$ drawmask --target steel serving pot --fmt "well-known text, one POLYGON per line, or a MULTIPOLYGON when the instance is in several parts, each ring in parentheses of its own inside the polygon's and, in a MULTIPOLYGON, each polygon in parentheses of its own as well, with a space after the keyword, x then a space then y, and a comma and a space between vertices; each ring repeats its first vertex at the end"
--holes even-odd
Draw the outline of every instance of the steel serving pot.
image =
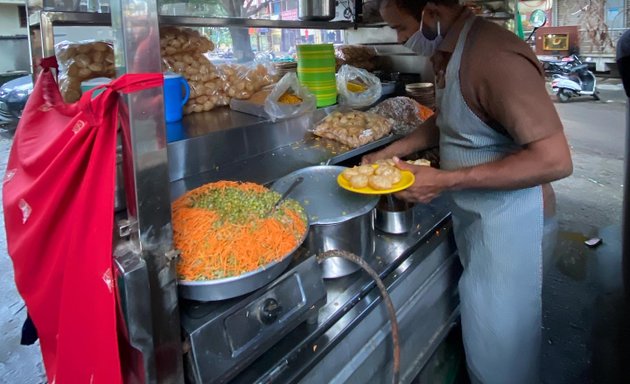
MULTIPOLYGON (((346 168, 338 166, 313 166, 296 171, 276 181, 271 188, 277 191, 284 191, 298 177, 303 177, 304 181, 292 191, 291 198, 301 203, 307 213, 310 224, 309 232, 304 244, 310 253, 316 254, 331 250, 344 250, 363 257, 371 256, 374 251, 374 209, 378 201, 378 196, 361 195, 344 190, 337 184, 336 177, 346 168)), ((342 277, 357 271, 359 267, 355 264, 344 259, 336 257, 328 259, 323 262, 323 277, 328 279, 342 277)))
POLYGON ((299 0, 298 5, 298 20, 315 21, 328 21, 334 19, 336 14, 336 0, 299 0))
POLYGON ((392 234, 404 234, 410 231, 413 226, 413 204, 411 203, 400 200, 390 194, 391 195, 383 195, 378 203, 375 216, 375 228, 385 233, 392 234))

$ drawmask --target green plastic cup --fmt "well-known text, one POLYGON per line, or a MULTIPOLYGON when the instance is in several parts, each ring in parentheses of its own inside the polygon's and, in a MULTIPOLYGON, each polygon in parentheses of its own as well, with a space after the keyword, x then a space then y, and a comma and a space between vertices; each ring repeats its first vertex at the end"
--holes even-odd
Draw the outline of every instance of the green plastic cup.
POLYGON ((334 54, 334 48, 333 44, 327 43, 323 44, 299 44, 296 46, 296 50, 298 54, 302 52, 333 52, 334 54))

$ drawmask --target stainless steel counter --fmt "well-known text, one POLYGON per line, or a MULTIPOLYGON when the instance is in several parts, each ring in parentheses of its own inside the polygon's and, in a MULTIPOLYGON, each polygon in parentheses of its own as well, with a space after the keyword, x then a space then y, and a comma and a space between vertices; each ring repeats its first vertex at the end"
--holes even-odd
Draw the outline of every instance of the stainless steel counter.
MULTIPOLYGON (((299 382, 306 383, 383 383, 391 381, 391 343, 389 319, 375 284, 365 273, 358 272, 344 278, 326 281, 327 303, 320 309, 317 325, 303 324, 268 351, 235 379, 236 383, 299 382)), ((439 199, 430 205, 418 205, 414 209, 415 230, 408 234, 397 236, 378 233, 376 243, 376 252, 369 262, 382 277, 395 305, 400 328, 401 352, 401 382, 408 383, 417 375, 454 324, 459 314, 457 284, 461 271, 452 236, 449 211, 444 201, 439 199)))
MULTIPOLYGON (((296 382, 313 383, 333 382, 352 383, 382 383, 391 381, 391 343, 389 319, 374 282, 365 274, 358 272, 343 278, 325 281, 328 302, 319 310, 316 324, 301 324, 250 365, 233 380, 238 383, 296 382)), ((348 159, 357 162, 362 154, 397 139, 390 136, 368 146, 352 150, 327 140, 315 138, 308 130, 325 112, 320 110, 314 118, 303 117, 275 123, 233 111, 222 110, 187 118, 183 121, 188 137, 168 145, 172 199, 204 183, 222 179, 243 180, 268 183, 300 168, 323 163, 335 164, 348 159)), ((449 208, 445 199, 437 199, 431 204, 414 206, 414 229, 406 235, 388 235, 377 232, 375 254, 366 259, 384 280, 396 308, 400 327, 402 360, 401 377, 403 383, 410 382, 420 371, 457 319, 459 302, 457 284, 461 271, 452 235, 449 208)), ((303 259, 297 258, 293 265, 298 265, 303 259)), ((306 249, 301 256, 311 256, 306 249)))
POLYGON ((182 125, 184 139, 168 143, 169 171, 171 183, 171 196, 175 198, 187 191, 206 183, 218 180, 231 180, 252 181, 264 184, 268 183, 298 169, 323 163, 336 164, 397 140, 398 136, 390 135, 357 149, 351 149, 334 141, 317 137, 310 132, 314 124, 325 116, 328 110, 324 109, 318 110, 312 115, 274 122, 261 118, 224 108, 220 108, 209 112, 193 114, 184 118, 182 125))

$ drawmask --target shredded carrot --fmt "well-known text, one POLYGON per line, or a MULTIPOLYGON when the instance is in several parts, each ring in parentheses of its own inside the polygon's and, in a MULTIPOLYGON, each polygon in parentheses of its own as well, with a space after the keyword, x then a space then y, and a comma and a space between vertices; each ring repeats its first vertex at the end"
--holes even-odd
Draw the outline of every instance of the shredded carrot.
POLYGON ((209 280, 237 276, 260 268, 283 257, 296 248, 307 231, 306 218, 303 209, 294 201, 286 200, 271 217, 266 214, 280 195, 258 184, 222 181, 208 184, 188 192, 173 203, 173 225, 175 246, 182 252, 177 266, 179 278, 183 280, 209 280))

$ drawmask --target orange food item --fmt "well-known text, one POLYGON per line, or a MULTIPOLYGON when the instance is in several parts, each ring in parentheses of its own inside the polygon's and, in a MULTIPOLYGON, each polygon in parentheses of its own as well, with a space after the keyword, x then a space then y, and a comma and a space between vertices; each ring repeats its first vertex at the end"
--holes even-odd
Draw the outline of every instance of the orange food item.
POLYGON ((174 241, 176 248, 182 252, 177 267, 178 277, 183 280, 209 280, 237 276, 260 268, 285 256, 298 246, 307 230, 306 216, 298 204, 289 200, 282 204, 273 215, 267 216, 268 209, 276 202, 279 195, 258 184, 222 181, 208 184, 190 191, 175 201, 172 205, 174 241), (234 196, 245 197, 235 201, 234 196))
POLYGON ((418 109, 418 115, 422 121, 426 121, 429 118, 434 114, 433 110, 423 105, 416 102, 418 109))

